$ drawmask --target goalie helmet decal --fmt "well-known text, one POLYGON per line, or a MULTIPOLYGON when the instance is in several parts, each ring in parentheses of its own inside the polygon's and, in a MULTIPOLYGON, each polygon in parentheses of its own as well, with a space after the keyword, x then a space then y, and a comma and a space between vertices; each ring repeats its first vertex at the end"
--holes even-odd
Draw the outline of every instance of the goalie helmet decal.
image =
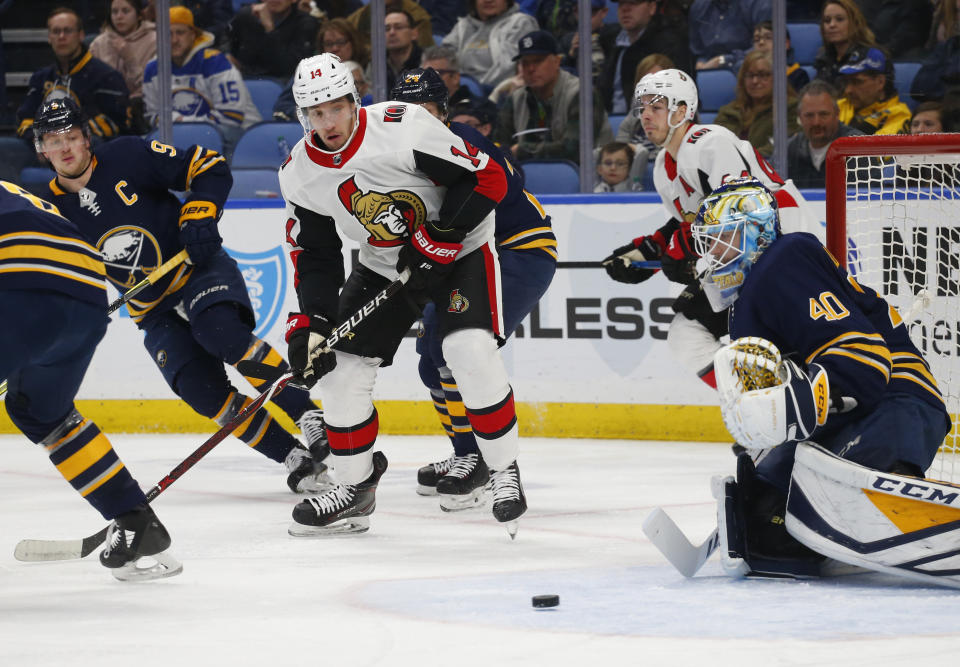
POLYGON ((703 274, 704 288, 719 294, 712 302, 715 306, 727 307, 734 302, 752 266, 760 255, 780 234, 776 200, 761 182, 752 178, 740 178, 727 182, 703 200, 691 230, 700 260, 698 265, 703 274))

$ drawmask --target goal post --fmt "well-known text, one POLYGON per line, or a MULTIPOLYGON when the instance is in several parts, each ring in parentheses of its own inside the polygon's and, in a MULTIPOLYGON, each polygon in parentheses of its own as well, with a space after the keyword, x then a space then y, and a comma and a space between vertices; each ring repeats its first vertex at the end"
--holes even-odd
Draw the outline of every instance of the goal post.
POLYGON ((829 251, 860 283, 877 291, 902 315, 914 343, 924 354, 944 396, 954 423, 928 476, 947 481, 960 482, 960 290, 960 134, 925 134, 919 135, 867 136, 839 138, 830 145, 826 158, 826 238, 829 251))

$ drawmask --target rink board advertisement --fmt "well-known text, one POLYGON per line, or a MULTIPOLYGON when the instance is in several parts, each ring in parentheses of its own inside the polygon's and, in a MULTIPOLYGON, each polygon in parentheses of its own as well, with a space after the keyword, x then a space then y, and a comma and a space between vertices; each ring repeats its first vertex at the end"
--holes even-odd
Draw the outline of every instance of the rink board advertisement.
MULTIPOLYGON (((663 206, 654 194, 588 196, 584 195, 541 197, 558 238, 561 266, 547 295, 502 351, 518 402, 547 422, 568 414, 579 423, 593 422, 587 431, 594 435, 629 435, 629 430, 608 429, 609 422, 631 411, 638 420, 644 405, 662 410, 688 409, 708 416, 714 436, 723 437, 714 392, 675 362, 665 340, 673 314, 670 305, 681 288, 658 275, 637 286, 613 282, 601 268, 571 268, 563 263, 596 262, 633 237, 654 231, 666 220, 663 206)), ((241 267, 257 317, 257 334, 286 354, 282 332, 288 311, 297 310, 291 266, 284 247, 284 211, 279 200, 229 203, 219 224, 225 246, 241 267)), ((118 399, 156 406, 159 401, 175 399, 142 345, 142 335, 126 315, 116 316, 99 348, 77 398, 109 403, 118 399)), ((390 368, 381 369, 374 398, 383 402, 428 402, 429 396, 419 379, 413 332, 409 333, 390 368)), ((345 260, 348 271, 356 255, 350 242, 345 240, 345 260)), ((255 393, 229 368, 236 386, 249 395, 255 393)), ((811 202, 822 220, 823 201, 811 202)))

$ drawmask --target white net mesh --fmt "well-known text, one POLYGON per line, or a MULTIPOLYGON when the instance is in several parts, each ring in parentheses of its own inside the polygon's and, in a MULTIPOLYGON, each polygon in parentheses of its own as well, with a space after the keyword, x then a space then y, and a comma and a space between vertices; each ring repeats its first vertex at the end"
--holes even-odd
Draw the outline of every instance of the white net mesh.
POLYGON ((943 394, 953 421, 953 427, 927 476, 947 481, 960 482, 960 438, 958 434, 958 414, 960 410, 960 242, 960 150, 956 153, 884 155, 881 148, 874 156, 846 157, 846 197, 847 269, 860 283, 878 291, 896 308, 906 322, 913 340, 924 354, 943 394))

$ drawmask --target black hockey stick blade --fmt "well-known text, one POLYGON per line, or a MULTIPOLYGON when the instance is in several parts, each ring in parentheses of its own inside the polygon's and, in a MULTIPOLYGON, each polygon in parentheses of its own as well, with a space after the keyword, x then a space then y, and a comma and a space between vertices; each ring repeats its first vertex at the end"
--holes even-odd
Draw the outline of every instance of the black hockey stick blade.
POLYGON ((155 283, 170 271, 188 259, 188 254, 186 249, 184 249, 169 259, 152 272, 143 280, 134 286, 109 305, 107 313, 110 314, 114 312, 133 298, 155 283))
MULTIPOLYGON (((277 378, 256 398, 195 450, 146 493, 147 502, 152 501, 258 410, 287 384, 294 377, 291 372, 277 378)), ((82 539, 56 540, 24 539, 15 546, 14 556, 17 560, 29 562, 68 560, 84 558, 98 548, 106 538, 107 526, 96 533, 82 539)))
POLYGON ((240 360, 235 366, 240 373, 246 377, 271 382, 282 375, 284 371, 278 367, 263 363, 250 360, 240 360))

